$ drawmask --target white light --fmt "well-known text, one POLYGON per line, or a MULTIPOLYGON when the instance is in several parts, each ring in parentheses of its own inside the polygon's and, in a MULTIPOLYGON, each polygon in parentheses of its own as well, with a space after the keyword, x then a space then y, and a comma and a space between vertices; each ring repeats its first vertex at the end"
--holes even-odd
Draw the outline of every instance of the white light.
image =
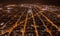
POLYGON ((32 9, 30 9, 26 12, 31 13, 33 12, 32 9))
POLYGON ((44 7, 44 8, 41 9, 43 10, 48 10, 48 7, 44 7))
POLYGON ((3 9, 1 8, 0 8, 1 11, 3 9))
POLYGON ((3 25, 5 23, 1 23, 0 25, 3 25))
POLYGON ((8 5, 5 7, 12 7, 17 6, 13 4, 12 5, 8 5))
POLYGON ((7 11, 9 14, 10 12, 10 10, 4 10, 7 11))
POLYGON ((14 9, 10 7, 9 7, 6 9, 14 9))
POLYGON ((30 25, 33 26, 35 25, 30 25))
POLYGON ((19 6, 23 7, 25 5, 22 4, 19 6))

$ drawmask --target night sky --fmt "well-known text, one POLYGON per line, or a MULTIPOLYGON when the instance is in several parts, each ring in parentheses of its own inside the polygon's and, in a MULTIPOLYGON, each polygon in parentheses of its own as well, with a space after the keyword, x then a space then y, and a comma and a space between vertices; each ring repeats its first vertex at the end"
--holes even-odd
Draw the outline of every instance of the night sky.
POLYGON ((51 5, 55 5, 60 6, 60 1, 58 0, 0 0, 0 4, 4 4, 15 3, 17 4, 22 3, 39 3, 51 5))

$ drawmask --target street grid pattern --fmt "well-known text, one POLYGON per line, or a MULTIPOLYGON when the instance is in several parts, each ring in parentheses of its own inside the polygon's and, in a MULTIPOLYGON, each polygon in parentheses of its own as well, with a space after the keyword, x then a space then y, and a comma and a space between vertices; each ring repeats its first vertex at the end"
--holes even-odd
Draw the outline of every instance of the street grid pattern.
POLYGON ((59 36, 60 32, 60 7, 54 6, 50 6, 52 5, 48 6, 50 5, 42 5, 36 4, 38 5, 34 4, 18 4, 20 5, 13 4, 9 4, 11 5, 0 6, 0 36, 59 36))

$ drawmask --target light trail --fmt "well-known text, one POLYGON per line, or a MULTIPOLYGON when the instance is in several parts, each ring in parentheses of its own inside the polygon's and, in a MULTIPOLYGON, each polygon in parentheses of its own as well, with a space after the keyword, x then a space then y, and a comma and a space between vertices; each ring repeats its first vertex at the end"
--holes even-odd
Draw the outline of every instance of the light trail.
POLYGON ((33 13, 32 12, 32 17, 35 29, 36 35, 37 36, 38 36, 38 33, 35 21, 33 13))
POLYGON ((27 13, 24 25, 24 31, 22 32, 22 36, 24 36, 24 35, 26 28, 28 17, 28 13, 27 13))

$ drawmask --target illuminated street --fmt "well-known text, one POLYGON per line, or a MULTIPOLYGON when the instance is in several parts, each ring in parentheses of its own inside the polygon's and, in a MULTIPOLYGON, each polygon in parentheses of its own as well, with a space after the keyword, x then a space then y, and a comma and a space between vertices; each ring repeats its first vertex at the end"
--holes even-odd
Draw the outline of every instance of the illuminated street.
POLYGON ((54 35, 58 36, 60 32, 60 7, 56 6, 40 5, 38 4, 29 4, 31 5, 27 4, 17 4, 19 5, 15 4, 11 4, 7 5, 0 7, 0 36, 56 36, 54 35), (51 9, 52 9, 52 10, 51 11, 51 9))

